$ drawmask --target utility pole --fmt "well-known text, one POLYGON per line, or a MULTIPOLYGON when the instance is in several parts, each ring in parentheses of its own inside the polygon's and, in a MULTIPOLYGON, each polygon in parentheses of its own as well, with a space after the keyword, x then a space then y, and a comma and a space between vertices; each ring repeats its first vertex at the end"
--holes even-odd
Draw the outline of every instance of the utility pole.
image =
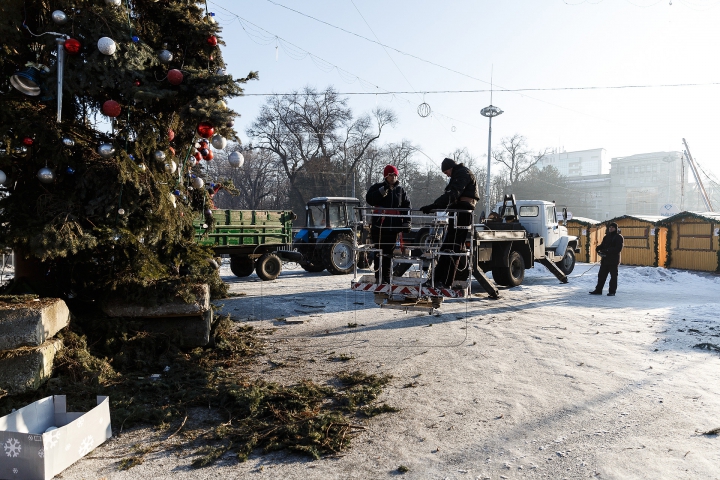
POLYGON ((698 173, 697 168, 690 152, 689 146, 683 137, 683 143, 685 147, 685 155, 688 160, 689 165, 692 172, 698 185, 703 200, 708 212, 712 212, 713 208, 708 195, 700 178, 698 173))

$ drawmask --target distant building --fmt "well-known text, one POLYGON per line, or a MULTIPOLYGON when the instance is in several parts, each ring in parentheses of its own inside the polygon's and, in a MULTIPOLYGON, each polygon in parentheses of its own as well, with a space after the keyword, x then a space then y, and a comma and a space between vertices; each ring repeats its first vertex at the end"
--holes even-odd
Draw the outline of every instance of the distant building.
POLYGON ((595 176, 609 173, 610 163, 605 149, 601 148, 569 152, 555 152, 548 154, 536 164, 540 170, 548 166, 553 166, 559 171, 561 175, 568 177, 587 176, 595 176))

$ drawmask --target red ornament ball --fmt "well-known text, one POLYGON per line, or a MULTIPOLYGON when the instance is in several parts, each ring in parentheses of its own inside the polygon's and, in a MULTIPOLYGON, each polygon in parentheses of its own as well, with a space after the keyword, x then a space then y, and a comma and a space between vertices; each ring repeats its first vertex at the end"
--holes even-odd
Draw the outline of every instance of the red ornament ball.
POLYGON ((141 86, 141 84, 140 80, 136 79, 133 83, 135 87, 137 87, 141 86))
POLYGON ((81 43, 77 40, 72 38, 68 38, 64 44, 64 48, 67 53, 71 55, 75 55, 79 53, 81 49, 81 43))
POLYGON ((213 152, 210 150, 209 149, 207 155, 204 155, 203 157, 206 161, 210 161, 213 160, 214 156, 213 152))
POLYGON ((176 152, 174 148, 172 147, 168 147, 169 151, 171 152, 172 156, 175 156, 176 154, 176 152))
POLYGON ((218 42, 217 38, 213 35, 210 35, 212 36, 208 37, 207 42, 210 46, 215 46, 219 43, 218 42))
POLYGON ((168 141, 171 142, 173 141, 175 137, 175 133, 172 129, 168 129, 168 141))
POLYGON ((203 158, 199 152, 195 152, 194 157, 197 163, 198 162, 203 158))
POLYGON ((25 137, 22 142, 23 142, 24 145, 28 146, 32 146, 34 142, 32 138, 28 137, 25 137))
POLYGON ((181 84, 183 80, 183 74, 180 70, 176 69, 171 69, 168 73, 167 77, 170 84, 175 86, 181 84))
POLYGON ((102 107, 102 111, 106 116, 114 118, 119 116, 121 112, 121 107, 119 103, 113 100, 109 100, 104 103, 102 107))
POLYGON ((213 126, 210 122, 204 121, 199 124, 197 128, 197 132, 201 137, 205 138, 209 138, 213 135, 215 131, 213 126))

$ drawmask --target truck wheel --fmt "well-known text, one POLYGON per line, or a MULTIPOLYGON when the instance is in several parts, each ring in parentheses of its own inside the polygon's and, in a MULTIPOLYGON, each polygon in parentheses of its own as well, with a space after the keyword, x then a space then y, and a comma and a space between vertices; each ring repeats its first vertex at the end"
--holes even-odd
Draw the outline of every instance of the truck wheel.
POLYGON ((512 251, 509 256, 509 267, 496 267, 492 269, 494 282, 503 286, 514 287, 520 285, 524 279, 525 266, 521 254, 515 251, 512 251))
POLYGON ((272 253, 266 253, 259 258, 256 262, 256 272, 259 278, 263 280, 274 280, 280 275, 282 268, 282 262, 276 254, 272 253))
POLYGON ((354 261, 353 242, 351 237, 347 235, 339 235, 323 248, 323 261, 328 271, 333 274, 346 274, 352 272, 354 261))
POLYGON ((568 247, 562 260, 556 263, 557 267, 566 275, 569 275, 574 269, 576 261, 575 254, 572 248, 568 247))
POLYGON ((238 277, 246 277, 250 275, 253 271, 255 267, 255 262, 248 257, 241 256, 235 255, 231 255, 230 260, 230 267, 233 274, 238 277))

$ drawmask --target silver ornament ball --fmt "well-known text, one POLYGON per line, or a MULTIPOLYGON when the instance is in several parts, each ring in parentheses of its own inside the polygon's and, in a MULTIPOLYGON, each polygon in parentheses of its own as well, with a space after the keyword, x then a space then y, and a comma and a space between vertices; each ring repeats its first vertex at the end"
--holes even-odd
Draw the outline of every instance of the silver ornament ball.
POLYGON ((222 68, 218 68, 216 71, 216 75, 221 76, 225 76, 226 74, 226 69, 222 68))
POLYGON ((105 0, 106 5, 114 7, 120 6, 121 4, 121 0, 105 0))
POLYGON ((112 157, 115 153, 115 150, 113 146, 109 144, 103 143, 98 147, 97 151, 99 155, 103 158, 107 159, 112 157))
POLYGON ((238 168, 242 167, 244 163, 244 159, 243 155, 239 152, 236 151, 231 153, 228 157, 228 161, 231 167, 238 168))
POLYGON ((7 180, 7 177, 5 173, 1 170, 0 171, 0 185, 4 185, 7 180))
POLYGON ((74 140, 68 137, 62 139, 62 142, 65 146, 70 147, 74 146, 75 144, 74 140))
POLYGON ((108 37, 101 37, 98 41, 97 45, 100 52, 105 55, 113 55, 115 52, 117 47, 115 41, 108 37))
POLYGON ((141 172, 145 172, 146 168, 145 164, 143 163, 142 163, 138 165, 138 169, 139 168, 141 172))
POLYGON ((158 55, 160 62, 165 64, 170 63, 173 59, 173 55, 170 51, 166 50, 162 50, 158 55))
POLYGON ((169 162, 165 163, 164 168, 166 172, 172 174, 173 172, 174 174, 177 169, 177 165, 175 161, 171 160, 169 162))
POLYGON ((67 15, 62 11, 60 10, 55 10, 52 14, 52 19, 55 24, 60 25, 67 23, 68 19, 67 15))
POLYGON ((54 182, 55 176, 54 171, 46 167, 44 167, 38 171, 37 178, 43 183, 48 184, 54 182))
POLYGON ((227 140, 222 136, 218 134, 214 136, 213 135, 211 142, 212 146, 216 149, 217 149, 221 150, 225 148, 227 144, 227 140))
POLYGON ((198 177, 194 177, 192 180, 192 186, 197 189, 201 189, 204 185, 204 181, 202 178, 198 177))
POLYGON ((154 153, 154 158, 158 161, 164 161, 166 157, 165 151, 159 150, 154 153))
POLYGON ((125 214, 125 210, 123 208, 119 208, 117 212, 119 216, 120 214, 121 216, 125 214))

